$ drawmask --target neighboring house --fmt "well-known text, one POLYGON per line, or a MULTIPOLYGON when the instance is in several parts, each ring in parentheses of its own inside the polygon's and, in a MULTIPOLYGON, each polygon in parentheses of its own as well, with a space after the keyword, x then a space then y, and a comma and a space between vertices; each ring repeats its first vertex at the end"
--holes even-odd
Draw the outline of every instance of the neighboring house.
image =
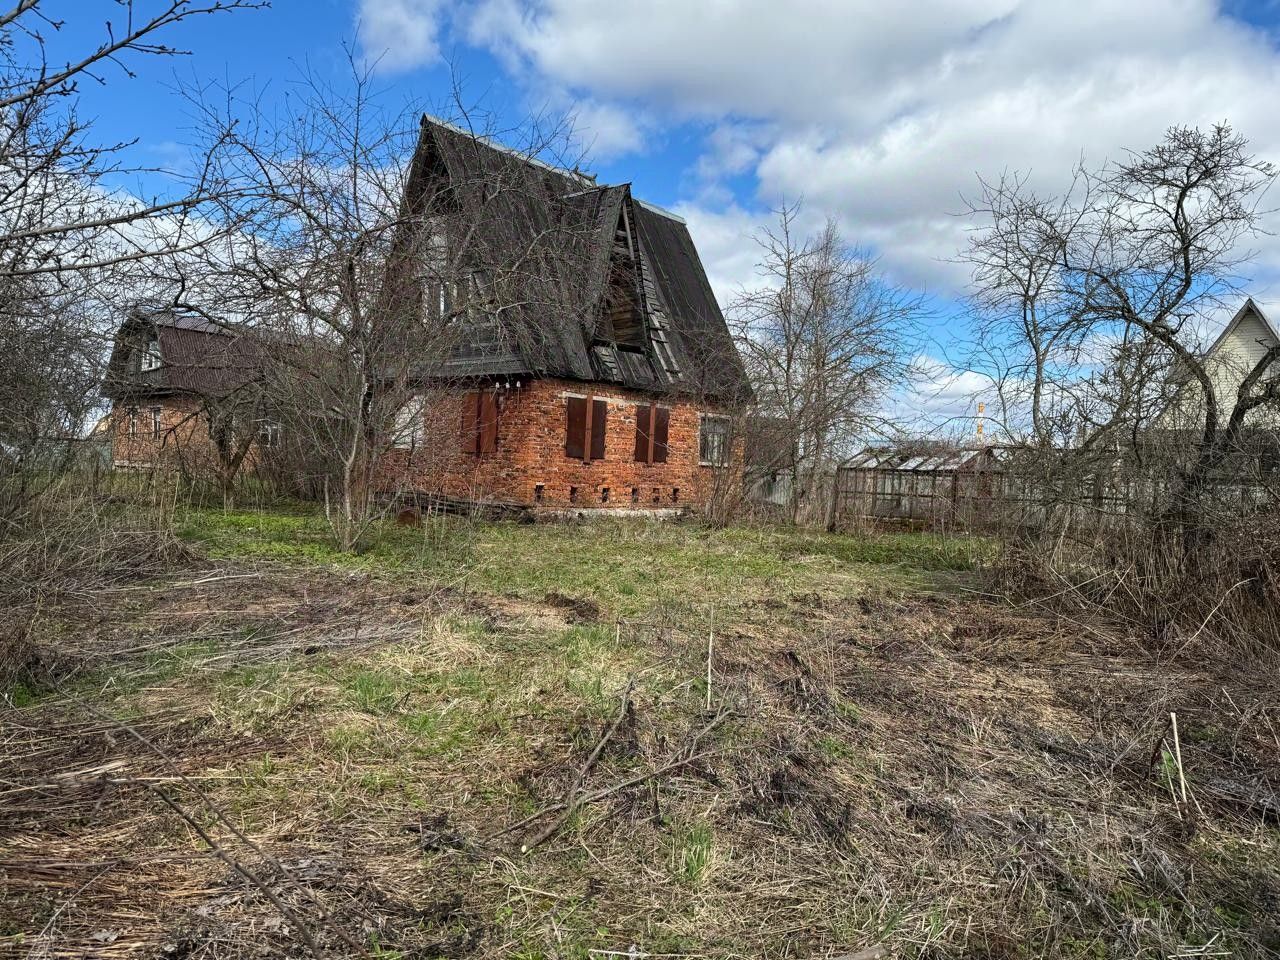
MULTIPOLYGON (((103 390, 112 403, 108 429, 114 466, 139 468, 181 464, 216 470, 219 451, 215 412, 238 404, 262 374, 265 353, 259 339, 240 334, 197 317, 168 310, 134 312, 117 331, 103 390)), ((261 434, 263 444, 271 444, 277 426, 258 416, 245 427, 261 434)))
MULTIPOLYGON (((425 358, 410 382, 416 396, 402 409, 393 447, 381 462, 378 484, 386 493, 435 496, 473 502, 497 502, 550 510, 679 509, 704 503, 735 457, 729 414, 749 393, 742 365, 684 220, 634 197, 628 184, 605 186, 580 173, 552 168, 426 117, 406 190, 406 209, 444 184, 467 203, 466 189, 485 190, 485 172, 523 177, 525 187, 508 198, 497 190, 478 199, 487 216, 473 226, 489 250, 549 231, 569 217, 575 224, 573 257, 539 261, 552 287, 583 291, 573 310, 513 305, 519 335, 481 317, 462 318, 464 334, 444 358, 425 358)), ((123 329, 112 365, 129 374, 108 391, 115 403, 117 463, 149 462, 161 455, 176 423, 188 424, 206 392, 234 390, 253 374, 255 350, 214 327, 176 318, 150 322, 140 319, 123 329)), ((454 290, 434 289, 416 278, 413 298, 388 295, 388 302, 413 302, 419 316, 439 319, 454 290)), ((402 249, 439 253, 433 236, 407 238, 402 249)), ((428 273, 409 267, 389 274, 390 285, 428 273)))
MULTIPOLYGON (((1280 332, 1254 298, 1248 298, 1204 354, 1204 366, 1213 386, 1218 408, 1219 426, 1224 425, 1231 414, 1242 381, 1271 348, 1280 342, 1280 332)), ((1203 427, 1204 413, 1203 392, 1195 379, 1184 372, 1174 400, 1159 419, 1159 427, 1167 429, 1184 429, 1198 431, 1203 427)), ((1277 426, 1275 414, 1259 408, 1250 414, 1246 425, 1252 428, 1277 426)), ((1280 376, 1280 361, 1264 374, 1265 380, 1280 376)))

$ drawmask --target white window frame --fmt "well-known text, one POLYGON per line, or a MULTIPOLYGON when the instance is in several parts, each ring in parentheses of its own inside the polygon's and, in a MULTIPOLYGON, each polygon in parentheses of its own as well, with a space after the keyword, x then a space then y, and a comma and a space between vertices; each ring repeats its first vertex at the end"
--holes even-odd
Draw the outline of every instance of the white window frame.
POLYGON ((156 405, 149 408, 151 424, 151 439, 157 441, 161 439, 163 435, 163 406, 156 405))
POLYGON ((140 370, 145 373, 159 368, 162 364, 158 338, 153 336, 146 343, 140 358, 140 370))
POLYGON ((139 412, 137 406, 127 408, 127 436, 132 439, 136 438, 138 433, 139 412))
POLYGON ((407 400, 396 413, 393 426, 392 443, 393 448, 411 450, 422 446, 425 434, 425 399, 416 395, 407 400))
POLYGON ((258 422, 257 441, 259 447, 265 449, 271 449, 279 446, 282 432, 280 422, 265 419, 258 422))

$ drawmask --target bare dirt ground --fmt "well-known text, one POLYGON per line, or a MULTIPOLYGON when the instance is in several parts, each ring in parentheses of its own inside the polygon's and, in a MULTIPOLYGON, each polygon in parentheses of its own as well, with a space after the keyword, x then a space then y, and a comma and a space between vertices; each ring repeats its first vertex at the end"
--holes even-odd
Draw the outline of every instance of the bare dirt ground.
MULTIPOLYGON (((19 957, 781 957, 1129 957, 1274 956, 1280 949, 1280 688, 1236 664, 1159 663, 1122 638, 952 589, 932 591, 812 547, 757 545, 712 540, 677 546, 601 536, 591 549, 634 552, 638 574, 526 574, 476 583, 461 577, 199 556, 168 574, 87 586, 23 621, 31 679, 8 690, 0 715, 0 955, 19 957), (687 550, 693 593, 646 589, 644 556, 687 550)), ((682 568, 686 552, 652 571, 682 568)))

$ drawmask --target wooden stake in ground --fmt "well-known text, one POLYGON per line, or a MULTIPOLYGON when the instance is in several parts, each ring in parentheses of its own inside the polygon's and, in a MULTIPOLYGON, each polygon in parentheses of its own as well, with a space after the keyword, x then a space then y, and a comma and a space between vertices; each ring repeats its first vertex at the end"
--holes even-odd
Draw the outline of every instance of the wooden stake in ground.
POLYGON ((715 609, 713 604, 710 613, 710 621, 707 651, 706 694, 706 710, 709 712, 711 708, 712 694, 712 668, 714 637, 715 609))
POLYGON ((1179 778, 1180 798, 1180 812, 1184 817, 1188 802, 1188 793, 1181 754, 1176 712, 1170 712, 1170 722, 1173 739, 1175 759, 1179 778))

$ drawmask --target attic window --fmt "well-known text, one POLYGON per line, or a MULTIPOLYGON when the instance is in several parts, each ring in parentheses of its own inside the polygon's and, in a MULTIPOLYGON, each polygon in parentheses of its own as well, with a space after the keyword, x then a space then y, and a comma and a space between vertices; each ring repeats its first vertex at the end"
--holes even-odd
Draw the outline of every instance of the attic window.
POLYGON ((472 323, 493 320, 496 302, 492 278, 487 270, 472 270, 467 279, 467 293, 466 302, 467 316, 472 323))
POLYGON ((640 292, 640 278, 637 268, 634 239, 628 209, 624 203, 615 231, 611 253, 609 275, 604 307, 606 327, 612 334, 612 340, 618 347, 642 349, 646 346, 647 337, 640 292))
POLYGON ((140 358, 140 368, 142 372, 146 372, 159 368, 161 364, 161 358, 158 340, 154 335, 148 339, 140 358))

